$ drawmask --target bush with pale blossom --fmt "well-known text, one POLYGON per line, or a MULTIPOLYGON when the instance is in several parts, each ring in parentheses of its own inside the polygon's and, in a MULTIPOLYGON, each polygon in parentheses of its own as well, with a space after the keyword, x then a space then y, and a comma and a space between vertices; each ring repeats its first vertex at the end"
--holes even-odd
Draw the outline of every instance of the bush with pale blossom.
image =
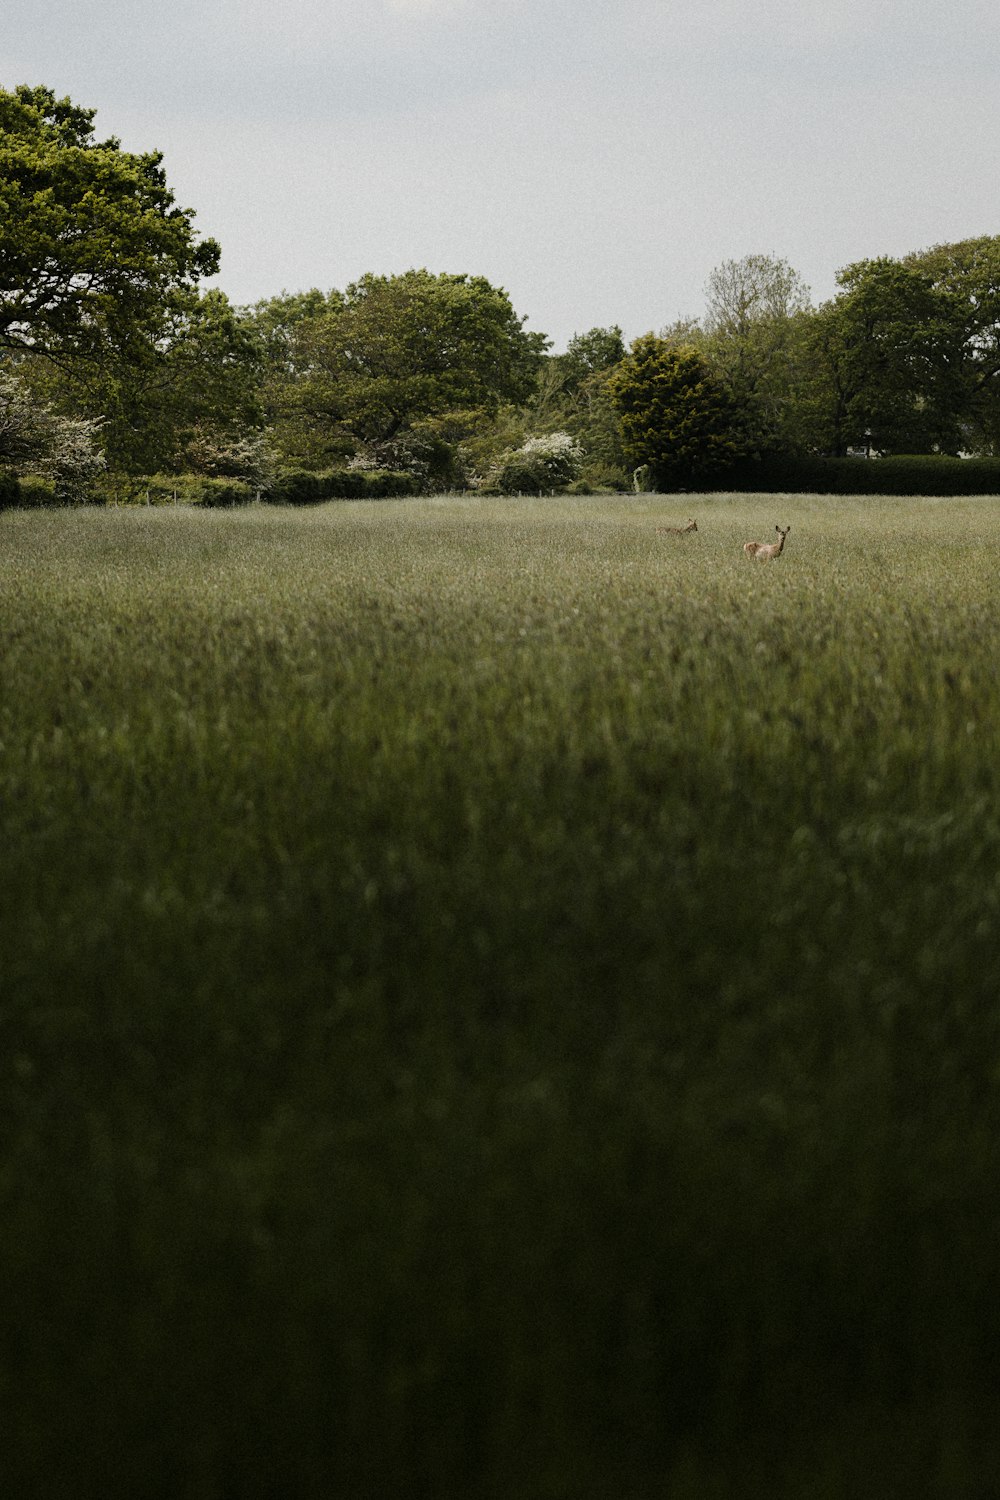
POLYGON ((579 477, 584 455, 575 439, 564 431, 531 437, 520 447, 503 456, 489 477, 489 487, 505 494, 550 494, 559 491, 579 477))
POLYGON ((86 498, 90 483, 106 466, 104 457, 96 446, 96 437, 101 425, 99 420, 74 418, 57 415, 45 401, 39 401, 21 381, 5 371, 0 371, 0 467, 8 472, 7 487, 11 495, 20 492, 13 482, 19 476, 50 482, 54 499, 61 502, 70 502, 86 498))

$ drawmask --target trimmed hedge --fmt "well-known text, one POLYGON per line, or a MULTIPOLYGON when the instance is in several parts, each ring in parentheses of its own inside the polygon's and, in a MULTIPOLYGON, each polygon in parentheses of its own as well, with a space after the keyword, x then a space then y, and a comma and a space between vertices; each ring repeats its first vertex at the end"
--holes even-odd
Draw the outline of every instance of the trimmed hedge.
POLYGON ((94 490, 107 504, 132 505, 195 505, 209 507, 225 507, 246 504, 256 498, 256 489, 245 482, 229 478, 212 478, 193 474, 136 476, 114 474, 101 476, 95 483, 94 490))
POLYGON ((415 476, 405 472, 385 470, 369 471, 343 468, 320 472, 289 470, 280 474, 274 486, 263 498, 270 504, 289 505, 317 504, 332 499, 372 499, 401 497, 419 493, 419 482, 415 476))
POLYGON ((810 457, 775 457, 745 464, 717 476, 706 488, 717 491, 850 494, 854 495, 877 494, 908 496, 934 496, 1000 494, 1000 458, 976 458, 964 459, 935 455, 899 455, 875 459, 810 457))
POLYGON ((0 469, 0 509, 12 508, 18 506, 20 499, 20 485, 17 475, 8 470, 0 469))
POLYGON ((17 476, 11 474, 0 476, 0 504, 7 508, 31 508, 52 507, 70 503, 57 494, 55 484, 53 480, 35 475, 17 476))
MULTIPOLYGON (((57 493, 55 481, 36 475, 20 476, 19 487, 20 492, 18 503, 21 508, 48 507, 74 503, 72 499, 68 500, 57 493)), ((79 503, 86 503, 83 499, 79 503)))
MULTIPOLYGON (((88 488, 88 500, 101 504, 136 506, 182 505, 215 508, 245 505, 257 499, 258 489, 244 481, 191 474, 158 474, 138 476, 106 473, 96 477, 88 488)), ((374 499, 414 495, 420 492, 419 480, 410 473, 383 470, 373 471, 339 469, 318 473, 294 470, 281 474, 274 488, 260 497, 272 504, 311 504, 333 499, 374 499)), ((51 481, 32 477, 20 478, 6 470, 0 472, 0 508, 59 504, 51 481)))
POLYGON ((92 503, 92 496, 90 486, 78 500, 58 494, 54 480, 36 475, 19 476, 8 470, 0 470, 0 509, 15 509, 40 508, 92 503))

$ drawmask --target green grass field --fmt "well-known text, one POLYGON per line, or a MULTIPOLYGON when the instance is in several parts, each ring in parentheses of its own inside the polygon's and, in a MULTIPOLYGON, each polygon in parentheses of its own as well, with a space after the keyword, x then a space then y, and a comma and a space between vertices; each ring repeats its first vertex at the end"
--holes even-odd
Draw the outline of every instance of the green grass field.
POLYGON ((641 496, 542 500, 438 499, 235 512, 91 510, 0 515, 0 1287, 0 1492, 23 1500, 868 1500, 994 1500, 1000 1450, 1000 501, 641 496), (772 541, 777 522, 792 528, 778 563, 747 562, 743 540, 772 541), (657 533, 693 515, 696 536, 657 533))

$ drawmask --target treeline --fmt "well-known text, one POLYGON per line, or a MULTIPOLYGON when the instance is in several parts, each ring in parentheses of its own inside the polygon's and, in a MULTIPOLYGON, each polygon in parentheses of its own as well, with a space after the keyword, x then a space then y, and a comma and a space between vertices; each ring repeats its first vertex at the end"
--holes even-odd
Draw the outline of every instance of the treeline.
MULTIPOLYGON (((659 484, 699 484, 718 476, 748 475, 755 487, 799 488, 806 477, 841 490, 873 483, 838 466, 817 466, 817 458, 886 455, 994 457, 1000 447, 1000 237, 980 237, 903 257, 862 261, 839 272, 837 296, 814 308, 798 275, 782 260, 757 254, 723 264, 709 277, 705 319, 686 321, 636 340, 611 380, 627 454, 646 466, 659 484)), ((894 466, 922 487, 931 472, 926 465, 894 466)), ((880 464, 876 484, 888 473, 880 464)), ((1000 473, 990 470, 995 490, 1000 473)))
MULTIPOLYGON (((983 237, 903 257, 860 262, 840 272, 838 295, 818 308, 788 263, 762 254, 723 264, 709 277, 705 315, 640 337, 626 350, 620 327, 592 328, 555 355, 544 335, 527 331, 505 292, 480 276, 412 270, 393 276, 366 275, 345 289, 283 294, 242 309, 201 284, 219 269, 220 246, 195 232, 193 211, 176 207, 157 152, 137 156, 94 134, 94 113, 37 86, 0 90, 0 504, 77 500, 230 504, 260 496, 284 503, 461 488, 498 492, 726 486, 850 488, 860 470, 821 462, 854 454, 938 456, 936 465, 894 465, 899 484, 941 483, 943 456, 995 457, 1000 447, 1000 237, 983 237)), ((989 465, 964 473, 997 490, 989 465)))

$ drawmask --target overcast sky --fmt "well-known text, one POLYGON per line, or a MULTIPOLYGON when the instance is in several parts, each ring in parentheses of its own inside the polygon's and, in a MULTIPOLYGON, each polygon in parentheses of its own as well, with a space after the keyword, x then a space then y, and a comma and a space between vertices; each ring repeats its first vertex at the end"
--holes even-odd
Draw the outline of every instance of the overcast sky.
POLYGON ((9 0, 0 0, 0 86, 41 82, 97 111, 97 129, 136 151, 159 147, 178 203, 197 210, 197 227, 223 245, 220 286, 237 302, 416 267, 486 275, 559 350, 574 333, 618 322, 628 338, 703 309, 706 277, 723 260, 761 251, 788 259, 820 301, 834 293, 836 269, 857 259, 1000 231, 1000 6, 993 0, 441 0, 9 0))

